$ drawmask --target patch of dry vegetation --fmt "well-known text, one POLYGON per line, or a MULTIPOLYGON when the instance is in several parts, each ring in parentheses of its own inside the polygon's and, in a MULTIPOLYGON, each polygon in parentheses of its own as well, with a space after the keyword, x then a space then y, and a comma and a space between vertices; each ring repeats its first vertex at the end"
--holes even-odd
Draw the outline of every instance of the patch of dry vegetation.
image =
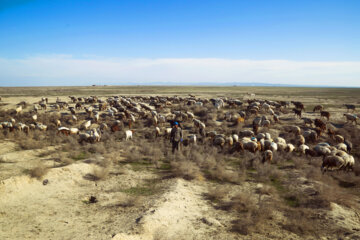
POLYGON ((32 178, 37 178, 35 179, 41 180, 44 175, 48 172, 48 168, 42 164, 39 164, 39 165, 33 168, 24 170, 23 172, 27 174, 32 178))

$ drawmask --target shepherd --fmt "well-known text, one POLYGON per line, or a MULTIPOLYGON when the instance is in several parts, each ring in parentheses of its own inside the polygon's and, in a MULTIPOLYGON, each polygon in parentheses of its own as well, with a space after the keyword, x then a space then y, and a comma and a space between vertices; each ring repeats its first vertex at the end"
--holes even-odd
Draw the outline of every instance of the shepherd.
POLYGON ((171 134, 170 140, 172 143, 172 152, 174 155, 175 151, 175 150, 179 150, 179 146, 181 141, 182 141, 183 137, 182 129, 179 127, 179 123, 178 122, 174 122, 174 125, 172 129, 171 134))

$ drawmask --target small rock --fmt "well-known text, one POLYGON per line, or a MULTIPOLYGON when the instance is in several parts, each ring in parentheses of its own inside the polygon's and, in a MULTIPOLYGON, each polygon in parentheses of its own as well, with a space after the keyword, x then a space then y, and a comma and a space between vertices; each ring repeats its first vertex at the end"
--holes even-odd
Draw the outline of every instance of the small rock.
POLYGON ((95 196, 91 196, 89 199, 89 203, 94 203, 98 202, 98 201, 95 196))
POLYGON ((50 182, 48 181, 50 180, 47 179, 43 180, 42 184, 45 185, 46 185, 50 182))
POLYGON ((211 218, 206 218, 204 217, 200 219, 203 223, 208 225, 210 226, 214 225, 215 226, 221 227, 223 226, 218 220, 211 218))
POLYGON ((138 223, 141 221, 142 217, 141 215, 139 218, 137 218, 135 222, 138 223))

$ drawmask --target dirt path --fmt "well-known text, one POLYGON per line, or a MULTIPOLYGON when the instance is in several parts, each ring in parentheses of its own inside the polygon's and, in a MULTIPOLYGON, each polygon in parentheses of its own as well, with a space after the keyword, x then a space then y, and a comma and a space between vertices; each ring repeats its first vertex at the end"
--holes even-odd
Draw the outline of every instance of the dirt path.
MULTIPOLYGON (((226 228, 216 217, 216 213, 212 207, 205 201, 203 195, 206 191, 205 186, 196 184, 180 179, 173 179, 171 187, 168 192, 163 195, 152 208, 139 218, 138 224, 135 233, 119 233, 113 239, 122 240, 165 239, 218 239, 225 232, 226 228)), ((232 239, 231 234, 227 233, 225 239, 232 239)))

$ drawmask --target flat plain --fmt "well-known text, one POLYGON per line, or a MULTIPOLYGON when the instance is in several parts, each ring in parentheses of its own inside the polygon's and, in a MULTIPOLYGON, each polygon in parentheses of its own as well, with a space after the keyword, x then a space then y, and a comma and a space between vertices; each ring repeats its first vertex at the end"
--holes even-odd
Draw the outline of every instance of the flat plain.
POLYGON ((0 145, 0 239, 7 239, 198 239, 360 239, 360 130, 358 117, 360 106, 360 88, 224 87, 111 86, 84 87, 36 87, 0 88, 0 145), (305 139, 305 145, 312 149, 321 143, 327 143, 333 154, 341 148, 341 137, 352 143, 352 147, 343 153, 354 157, 355 163, 350 168, 323 172, 321 167, 326 156, 320 155, 312 156, 301 152, 297 139, 306 132, 316 132, 316 126, 305 124, 303 118, 325 121, 326 129, 314 139, 305 139), (260 126, 254 137, 260 142, 262 134, 269 133, 273 142, 278 138, 286 139, 287 148, 272 150, 272 161, 263 163, 265 149, 261 148, 253 152, 236 148, 235 134, 240 138, 244 130, 253 131, 254 121, 258 116, 270 120, 270 126, 260 126), (165 129, 170 128, 170 119, 181 122, 185 140, 179 151, 172 154, 170 141, 165 129), (81 135, 92 129, 100 129, 101 138, 81 140, 81 135), (294 114, 292 101, 304 104, 301 119, 294 114), (80 134, 68 135, 58 131, 62 128, 79 128, 80 134), (313 111, 314 107, 319 105, 331 115, 329 119, 322 117, 319 111, 313 111), (206 125, 206 133, 202 134, 194 122, 195 118, 206 125), (259 103, 257 114, 252 114, 250 105, 255 102, 259 103), (343 114, 350 114, 357 119, 357 123, 349 122, 343 114), (225 140, 219 144, 214 140, 214 131, 225 140), (69 109, 77 103, 81 103, 81 107, 72 114, 69 109), (46 109, 37 108, 43 99, 47 98, 46 109), (217 109, 213 103, 220 100, 225 102, 217 109), (126 140, 126 132, 132 130, 132 139, 126 140), (344 104, 353 105, 355 110, 347 109, 344 104), (294 127, 300 128, 300 134, 293 132, 294 127), (273 112, 266 111, 265 104, 269 105, 273 112), (45 125, 48 130, 42 131, 39 125, 45 125), (130 114, 136 119, 129 124, 130 114), (195 135, 197 139, 195 143, 189 140, 195 135), (118 119, 119 128, 112 128, 118 119), (91 127, 83 127, 90 120, 91 127), (20 105, 23 110, 15 112, 20 105), (159 121, 163 115, 165 122, 159 121))

